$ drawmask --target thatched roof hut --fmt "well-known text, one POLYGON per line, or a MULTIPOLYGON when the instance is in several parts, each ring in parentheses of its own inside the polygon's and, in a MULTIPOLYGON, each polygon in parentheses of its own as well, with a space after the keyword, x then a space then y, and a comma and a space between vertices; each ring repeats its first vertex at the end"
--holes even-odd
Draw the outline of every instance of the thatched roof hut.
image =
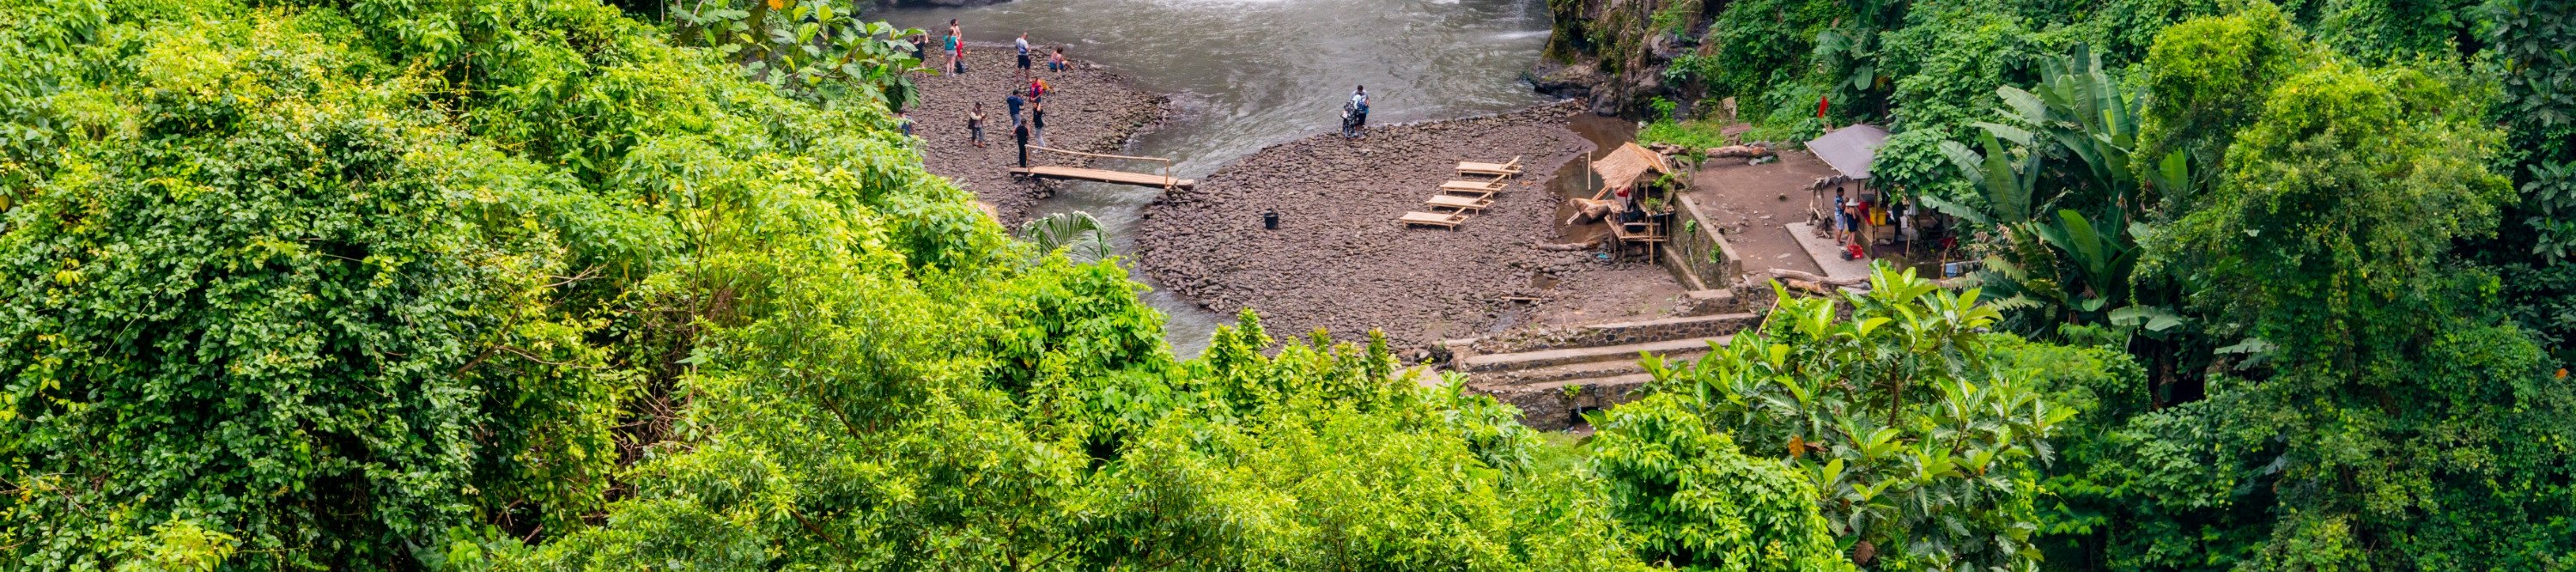
POLYGON ((1660 155, 1633 143, 1626 143, 1606 156, 1591 163, 1593 170, 1600 175, 1606 188, 1626 187, 1650 175, 1671 174, 1673 170, 1660 155))

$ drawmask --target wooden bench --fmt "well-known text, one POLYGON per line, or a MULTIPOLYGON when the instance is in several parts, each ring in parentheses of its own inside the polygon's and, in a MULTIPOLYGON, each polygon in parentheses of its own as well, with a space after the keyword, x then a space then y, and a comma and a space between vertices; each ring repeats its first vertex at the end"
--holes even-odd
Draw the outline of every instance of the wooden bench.
POLYGON ((1488 182, 1453 180, 1442 183, 1441 188, 1443 192, 1458 191, 1492 193, 1501 191, 1507 188, 1508 184, 1498 180, 1488 182))
POLYGON ((1449 229, 1453 229, 1459 224, 1464 222, 1467 217, 1459 214, 1422 212, 1416 211, 1406 213, 1398 219, 1405 225, 1414 225, 1437 226, 1449 229))
POLYGON ((1460 212, 1475 211, 1482 210, 1490 207, 1493 201, 1489 199, 1461 197, 1445 195, 1436 195, 1426 199, 1426 205, 1430 207, 1455 209, 1460 212))
POLYGON ((1521 173, 1522 169, 1519 165, 1521 158, 1517 156, 1510 161, 1503 163, 1459 162, 1456 170, 1463 175, 1478 175, 1504 177, 1514 176, 1521 173))

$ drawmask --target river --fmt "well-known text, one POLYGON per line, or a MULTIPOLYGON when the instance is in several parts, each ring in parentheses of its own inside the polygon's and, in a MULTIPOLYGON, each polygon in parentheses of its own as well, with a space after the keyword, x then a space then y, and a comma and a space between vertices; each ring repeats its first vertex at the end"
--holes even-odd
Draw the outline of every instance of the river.
MULTIPOLYGON (((1034 45, 1067 46, 1067 56, 1093 62, 1133 78, 1141 88, 1172 94, 1175 115, 1162 128, 1139 137, 1131 151, 1142 155, 1170 157, 1179 176, 1195 179, 1267 146, 1337 129, 1340 105, 1358 84, 1369 87, 1373 124, 1451 118, 1513 109, 1549 101, 1518 80, 1543 49, 1551 26, 1544 0, 1020 0, 973 8, 898 6, 864 16, 936 32, 955 17, 970 41, 1007 42, 1026 31, 1034 45)), ((1091 212, 1109 230, 1120 253, 1132 252, 1132 231, 1160 189, 1077 183, 1038 205, 1037 214, 1076 210, 1091 212)), ((1147 302, 1167 314, 1167 337, 1177 354, 1192 357, 1203 350, 1215 328, 1233 320, 1158 289, 1145 295, 1147 302)))

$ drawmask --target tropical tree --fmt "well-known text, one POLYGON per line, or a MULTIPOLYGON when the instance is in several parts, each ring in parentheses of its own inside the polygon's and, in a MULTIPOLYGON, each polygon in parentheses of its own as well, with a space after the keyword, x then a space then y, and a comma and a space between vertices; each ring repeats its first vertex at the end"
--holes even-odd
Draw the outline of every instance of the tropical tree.
MULTIPOLYGON (((1671 365, 1650 357, 1645 364, 1656 380, 1646 389, 1705 425, 1708 432, 1732 435, 1739 454, 1777 460, 1796 468, 1833 535, 1865 566, 1947 569, 2029 569, 2037 563, 2035 501, 2042 493, 2035 483, 2055 454, 2051 439, 2057 427, 2079 412, 2046 399, 2046 382, 1990 358, 1999 311, 1979 301, 1979 291, 1948 292, 1911 272, 1875 267, 1868 292, 1835 298, 1797 298, 1782 290, 1779 303, 1759 330, 1740 333, 1695 362, 1671 365), (1836 309, 1839 303, 1852 308, 1848 317, 1836 309)), ((1602 429, 1603 440, 1630 430, 1615 410, 1602 429)), ((1632 517, 1631 528, 1648 527, 1632 517)))

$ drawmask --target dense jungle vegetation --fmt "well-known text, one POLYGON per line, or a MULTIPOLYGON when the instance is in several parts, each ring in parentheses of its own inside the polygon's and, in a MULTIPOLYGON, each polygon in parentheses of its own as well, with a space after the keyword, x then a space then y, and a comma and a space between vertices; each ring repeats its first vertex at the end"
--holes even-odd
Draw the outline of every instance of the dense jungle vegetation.
POLYGON ((1838 121, 1890 119, 1915 156, 1907 186, 1990 229, 1993 273, 1963 292, 1883 269, 1866 295, 1784 300, 1759 327, 1694 363, 1653 363, 1648 397, 1597 416, 1589 439, 1535 433, 1455 380, 1398 379, 1387 347, 1267 333, 1248 313, 1196 359, 1176 359, 1119 262, 1063 244, 1078 224, 1019 239, 922 166, 886 106, 912 97, 898 32, 824 1, 706 2, 665 12, 578 0, 364 0, 309 5, 226 0, 0 0, 0 570, 122 570, 1459 570, 2540 570, 2576 568, 2576 397, 2561 372, 2576 279, 2558 242, 2571 189, 2569 19, 2564 1, 2487 5, 1869 5, 1749 0, 1648 13, 1675 34, 1712 37, 1681 70, 1693 95, 1775 94, 1770 129, 1795 129, 1803 91, 1854 90, 1838 121))
POLYGON ((2143 370, 2144 387, 2122 388, 2124 399, 2079 415, 2044 477, 2037 541, 2051 569, 2568 569, 2576 535, 2570 473, 2571 385, 2563 368, 2576 353, 2576 264, 2569 264, 2576 144, 2576 4, 2561 0, 2025 1, 1782 0, 1599 2, 1552 0, 1560 28, 1550 56, 1655 81, 1622 105, 1653 120, 1644 137, 1693 144, 1715 137, 1721 100, 1733 99, 1756 137, 1799 142, 1834 124, 1877 123, 1893 132, 1874 170, 1879 187, 1969 223, 1964 255, 1986 263, 1973 278, 1995 302, 2001 328, 2039 341, 2119 349, 2143 370))

